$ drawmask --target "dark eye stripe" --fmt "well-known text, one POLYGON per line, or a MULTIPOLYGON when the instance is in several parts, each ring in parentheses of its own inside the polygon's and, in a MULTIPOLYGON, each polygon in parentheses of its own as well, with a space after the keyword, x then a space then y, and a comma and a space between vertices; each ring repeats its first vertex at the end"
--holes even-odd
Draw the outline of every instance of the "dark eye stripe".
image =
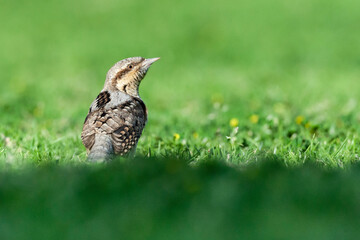
POLYGON ((134 69, 134 67, 140 64, 142 62, 137 62, 139 63, 133 63, 129 64, 126 68, 120 71, 115 75, 115 79, 119 79, 130 71, 134 69))
POLYGON ((115 77, 116 78, 120 78, 126 74, 126 73, 130 71, 130 69, 126 68, 116 74, 115 77))

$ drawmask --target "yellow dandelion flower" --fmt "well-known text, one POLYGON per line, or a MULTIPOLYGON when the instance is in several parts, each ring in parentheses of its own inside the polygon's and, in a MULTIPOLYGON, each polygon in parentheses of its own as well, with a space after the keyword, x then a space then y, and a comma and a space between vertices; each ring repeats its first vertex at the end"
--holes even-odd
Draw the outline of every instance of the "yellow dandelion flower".
POLYGON ((237 118, 233 118, 229 121, 231 122, 229 123, 231 127, 237 127, 239 123, 239 120, 237 118))
POLYGON ((300 116, 297 116, 295 120, 296 124, 301 125, 305 119, 303 116, 299 115, 300 116))
POLYGON ((307 123, 303 126, 307 129, 311 127, 311 126, 310 122, 307 123))
POLYGON ((254 114, 250 116, 250 122, 254 124, 258 123, 259 119, 259 116, 255 114, 254 114))
POLYGON ((196 132, 193 133, 193 138, 197 139, 199 136, 200 135, 196 132))
POLYGON ((180 139, 180 135, 178 133, 174 133, 173 138, 174 136, 174 140, 176 140, 180 139))

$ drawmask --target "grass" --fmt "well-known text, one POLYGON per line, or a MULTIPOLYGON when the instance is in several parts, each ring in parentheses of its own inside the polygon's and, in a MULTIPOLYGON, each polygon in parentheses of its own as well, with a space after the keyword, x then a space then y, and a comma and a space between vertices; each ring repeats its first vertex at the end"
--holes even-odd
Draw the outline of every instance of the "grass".
POLYGON ((16 167, 27 163, 36 164, 55 161, 61 163, 85 161, 86 155, 79 137, 87 109, 102 87, 106 72, 116 61, 129 56, 162 57, 161 61, 154 64, 141 86, 141 95, 149 109, 149 121, 138 148, 138 156, 178 156, 196 162, 209 158, 217 158, 236 164, 256 161, 257 156, 280 157, 289 165, 301 164, 307 161, 314 161, 328 167, 343 167, 359 160, 357 153, 359 140, 359 80, 360 49, 356 41, 360 35, 355 23, 360 19, 357 12, 358 3, 351 1, 297 1, 292 4, 280 0, 221 4, 214 2, 191 2, 171 3, 165 1, 134 3, 117 3, 111 0, 104 2, 66 1, 62 3, 35 1, 30 3, 23 1, 5 4, 1 11, 2 30, 4 37, 0 41, 2 56, 0 62, 1 80, 0 158, 16 167), (239 121, 237 134, 228 122, 234 118, 239 121), (250 121, 251 116, 258 117, 258 121, 250 121), (180 138, 174 141, 174 134, 179 134, 180 138), (297 117, 304 120, 296 123, 297 117))
POLYGON ((5 1, 0 9, 1 32, 0 48, 0 239, 27 239, 30 234, 36 239, 88 239, 99 237, 110 239, 122 234, 130 239, 217 239, 238 234, 251 239, 267 238, 280 239, 342 239, 358 235, 354 224, 359 217, 357 188, 360 138, 360 93, 359 2, 350 0, 240 1, 126 1, 25 1, 5 1), (140 94, 149 109, 149 120, 138 145, 137 156, 133 163, 123 160, 105 166, 88 166, 80 137, 83 122, 90 104, 102 88, 107 70, 117 61, 130 56, 161 57, 152 67, 141 85, 140 94), (169 164, 179 166, 174 173, 167 168, 169 164))

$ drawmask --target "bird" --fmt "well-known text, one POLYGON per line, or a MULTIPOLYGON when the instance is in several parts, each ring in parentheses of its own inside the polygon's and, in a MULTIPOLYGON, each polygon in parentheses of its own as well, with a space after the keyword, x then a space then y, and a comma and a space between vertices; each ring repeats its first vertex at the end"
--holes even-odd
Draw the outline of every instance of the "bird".
POLYGON ((82 142, 86 149, 88 154, 88 160, 92 162, 102 162, 111 160, 115 156, 134 156, 138 142, 147 121, 147 116, 148 112, 145 104, 139 95, 139 86, 152 64, 161 58, 154 58, 132 57, 121 60, 111 67, 107 73, 105 83, 103 88, 91 105, 88 113, 85 119, 81 135, 82 142))

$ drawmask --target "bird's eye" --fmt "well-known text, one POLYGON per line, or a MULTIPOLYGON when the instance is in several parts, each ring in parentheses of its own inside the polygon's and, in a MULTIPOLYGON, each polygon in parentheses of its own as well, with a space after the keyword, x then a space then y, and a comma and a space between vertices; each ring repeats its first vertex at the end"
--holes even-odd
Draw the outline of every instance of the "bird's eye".
POLYGON ((129 65, 128 68, 131 69, 134 67, 131 65, 129 65))

